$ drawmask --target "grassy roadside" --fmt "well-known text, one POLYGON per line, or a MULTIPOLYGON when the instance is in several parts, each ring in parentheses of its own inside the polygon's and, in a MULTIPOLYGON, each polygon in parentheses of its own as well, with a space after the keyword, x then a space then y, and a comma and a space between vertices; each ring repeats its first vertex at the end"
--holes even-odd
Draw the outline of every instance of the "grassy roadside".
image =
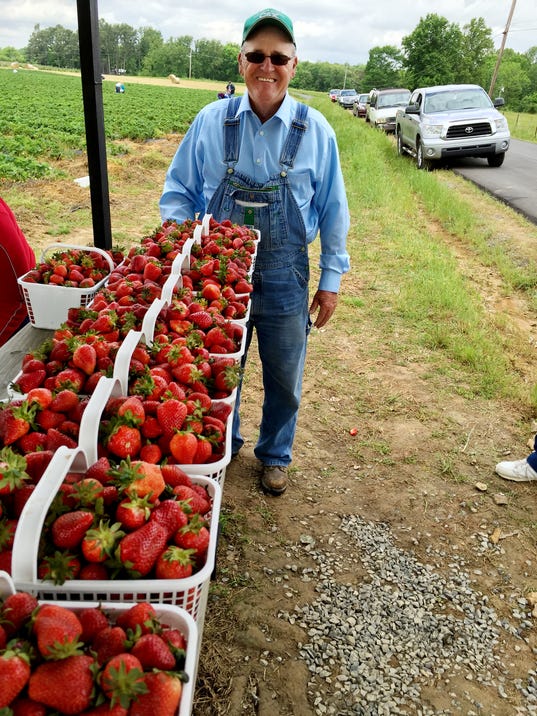
POLYGON ((511 398, 533 409, 537 405, 535 385, 513 368, 513 356, 528 352, 525 337, 506 329, 505 316, 488 311, 472 277, 461 272, 457 252, 465 251, 476 266, 476 271, 493 272, 506 295, 515 292, 531 306, 535 304, 536 268, 537 255, 521 260, 521 255, 502 239, 494 212, 507 213, 511 221, 536 242, 537 228, 511 211, 478 192, 469 191, 463 180, 448 171, 417 172, 412 162, 397 156, 391 138, 377 132, 338 107, 319 102, 315 104, 327 114, 337 133, 348 192, 352 221, 349 244, 354 269, 364 278, 366 299, 361 306, 355 295, 345 293, 343 300, 348 309, 343 317, 349 331, 359 333, 355 317, 360 313, 371 313, 385 338, 384 349, 396 352, 402 360, 419 360, 427 363, 433 372, 443 373, 455 370, 465 376, 464 384, 458 379, 459 390, 487 398, 511 398), (484 212, 475 204, 480 201, 484 212))

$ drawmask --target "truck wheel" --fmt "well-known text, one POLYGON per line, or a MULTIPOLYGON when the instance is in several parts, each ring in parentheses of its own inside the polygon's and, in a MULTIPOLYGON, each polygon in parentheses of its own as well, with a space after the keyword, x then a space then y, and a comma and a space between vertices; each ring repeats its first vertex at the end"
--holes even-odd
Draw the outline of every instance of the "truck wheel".
POLYGON ((416 154, 416 165, 419 170, 429 171, 432 167, 432 163, 424 157, 423 148, 421 142, 417 139, 416 154))
POLYGON ((400 157, 404 154, 402 138, 400 132, 397 132, 396 140, 397 142, 397 152, 400 157))
POLYGON ((490 167, 499 167, 503 164, 505 156, 505 153, 498 153, 500 154, 491 155, 487 157, 487 161, 490 167))

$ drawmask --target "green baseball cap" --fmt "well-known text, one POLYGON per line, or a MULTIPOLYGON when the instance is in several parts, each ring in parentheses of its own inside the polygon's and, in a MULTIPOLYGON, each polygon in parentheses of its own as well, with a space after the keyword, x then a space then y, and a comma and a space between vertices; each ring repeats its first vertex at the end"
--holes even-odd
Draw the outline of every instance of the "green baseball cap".
POLYGON ((254 14, 245 21, 242 41, 244 42, 253 31, 263 25, 271 25, 276 26, 285 31, 290 37, 291 41, 295 44, 293 25, 291 20, 288 16, 281 12, 272 8, 267 8, 254 14))

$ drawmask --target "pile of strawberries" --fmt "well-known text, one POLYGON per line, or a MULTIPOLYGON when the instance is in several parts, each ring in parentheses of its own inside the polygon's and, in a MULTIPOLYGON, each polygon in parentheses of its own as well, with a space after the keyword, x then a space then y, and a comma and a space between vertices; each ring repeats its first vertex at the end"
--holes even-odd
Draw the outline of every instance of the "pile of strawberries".
POLYGON ((213 501, 201 477, 197 482, 175 465, 160 466, 126 458, 113 467, 106 458, 101 458, 83 473, 72 472, 66 476, 47 513, 40 539, 37 572, 39 578, 59 584, 71 579, 92 580, 127 579, 184 579, 196 573, 205 565, 210 541, 209 522, 213 501))
POLYGON ((57 603, 38 602, 34 596, 26 592, 17 592, 6 597, 0 605, 0 708, 7 713, 45 716, 58 713, 70 715, 100 716, 105 714, 117 716, 175 716, 179 708, 184 687, 190 676, 184 672, 186 650, 190 647, 182 629, 165 622, 150 603, 142 602, 108 613, 97 606, 71 608, 57 603))
MULTIPOLYGON (((37 264, 32 270, 25 274, 24 281, 28 283, 50 284, 54 286, 63 286, 71 288, 92 288, 110 274, 110 265, 105 256, 99 252, 73 248, 57 250, 48 258, 37 264)), ((121 251, 110 251, 108 254, 114 266, 122 262, 124 257, 121 251)))

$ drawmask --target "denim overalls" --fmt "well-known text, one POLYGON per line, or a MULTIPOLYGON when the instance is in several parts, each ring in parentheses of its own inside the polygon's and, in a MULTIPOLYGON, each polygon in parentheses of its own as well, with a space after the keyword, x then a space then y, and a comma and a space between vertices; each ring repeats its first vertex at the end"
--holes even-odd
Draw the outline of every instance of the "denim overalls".
MULTIPOLYGON (((241 98, 232 98, 229 102, 227 115, 224 124, 224 161, 229 168, 209 203, 207 210, 218 222, 228 218, 234 223, 251 225, 260 231, 261 237, 254 270, 252 300, 246 346, 247 352, 255 327, 263 372, 264 399, 259 439, 254 450, 256 457, 266 465, 286 465, 290 463, 301 395, 307 337, 310 328, 308 287, 309 267, 306 233, 303 219, 288 182, 288 172, 292 167, 306 127, 307 106, 299 104, 280 156, 281 170, 264 184, 256 183, 249 177, 234 170, 239 154, 239 134, 240 118, 235 116, 241 98)), ((232 452, 236 454, 242 445, 239 416, 240 388, 234 413, 232 452)))

